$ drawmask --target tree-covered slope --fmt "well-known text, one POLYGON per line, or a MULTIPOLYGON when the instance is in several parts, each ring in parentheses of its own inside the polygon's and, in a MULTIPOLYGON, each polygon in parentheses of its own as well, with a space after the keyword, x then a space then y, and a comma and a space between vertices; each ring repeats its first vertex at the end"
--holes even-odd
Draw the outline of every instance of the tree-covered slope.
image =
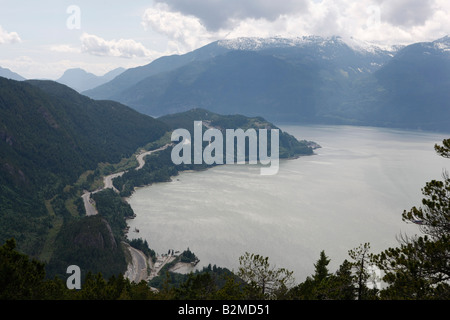
POLYGON ((102 76, 97 76, 82 69, 77 68, 66 70, 60 78, 55 81, 57 82, 66 85, 80 92, 88 90, 99 86, 112 80, 117 76, 121 74, 125 69, 121 68, 117 68, 108 72, 102 76))
POLYGON ((123 157, 128 157, 135 152, 137 148, 160 138, 168 129, 167 125, 150 117, 146 116, 118 103, 109 101, 95 101, 83 96, 63 85, 49 81, 35 81, 19 82, 0 78, 0 189, 0 237, 2 241, 15 236, 19 248, 32 255, 36 255, 40 252, 47 232, 53 226, 45 200, 50 200, 67 186, 73 184, 84 171, 95 169, 100 162, 118 163, 123 157))
POLYGON ((192 132, 194 128, 194 121, 203 121, 204 126, 216 128, 222 131, 225 136, 225 129, 239 129, 246 130, 251 128, 256 130, 261 129, 279 129, 279 154, 280 158, 287 158, 313 154, 313 149, 319 146, 313 142, 304 140, 300 141, 288 133, 283 131, 273 124, 261 117, 249 117, 238 114, 228 115, 222 115, 200 108, 196 108, 188 111, 164 116, 157 119, 168 124, 172 130, 180 128, 186 129, 192 132))

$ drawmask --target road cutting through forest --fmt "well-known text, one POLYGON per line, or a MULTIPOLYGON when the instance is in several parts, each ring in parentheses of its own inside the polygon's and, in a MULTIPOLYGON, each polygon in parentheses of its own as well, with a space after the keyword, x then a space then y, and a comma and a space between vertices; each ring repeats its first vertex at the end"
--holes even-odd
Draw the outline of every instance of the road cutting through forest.
MULTIPOLYGON (((147 280, 157 275, 160 269, 167 263, 174 259, 164 257, 160 257, 155 264, 155 269, 151 263, 151 260, 147 258, 143 252, 127 245, 127 247, 131 256, 131 260, 128 265, 125 275, 130 281, 138 283, 143 280, 147 280), (152 272, 148 274, 149 264, 152 272)), ((126 171, 115 173, 104 177, 103 181, 104 187, 91 192, 85 191, 82 196, 86 212, 86 216, 91 216, 99 214, 91 197, 91 195, 106 189, 113 189, 116 193, 120 192, 113 186, 113 179, 123 175, 126 171)), ((172 144, 166 144, 166 145, 158 149, 139 153, 136 157, 139 166, 134 169, 138 170, 142 169, 145 164, 145 157, 159 151, 164 150, 172 144)))

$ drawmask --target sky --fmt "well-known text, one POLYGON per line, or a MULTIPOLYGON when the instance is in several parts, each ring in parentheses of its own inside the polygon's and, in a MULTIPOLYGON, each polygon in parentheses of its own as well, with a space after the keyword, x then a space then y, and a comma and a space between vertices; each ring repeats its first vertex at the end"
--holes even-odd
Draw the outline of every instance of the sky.
POLYGON ((100 76, 117 67, 129 68, 144 65, 162 56, 189 52, 216 40, 243 37, 299 37, 312 35, 327 37, 331 36, 352 37, 359 40, 386 45, 405 44, 435 40, 450 34, 450 1, 446 0, 233 0, 131 0, 127 1, 83 0, 41 0, 37 1, 23 0, 0 0, 0 67, 8 68, 28 79, 58 79, 69 68, 80 68, 100 76))

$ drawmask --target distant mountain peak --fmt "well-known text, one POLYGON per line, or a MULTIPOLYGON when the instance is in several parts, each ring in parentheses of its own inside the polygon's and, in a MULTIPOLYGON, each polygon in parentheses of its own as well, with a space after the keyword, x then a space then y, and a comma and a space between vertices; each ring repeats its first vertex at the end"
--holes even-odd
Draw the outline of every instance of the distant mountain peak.
POLYGON ((94 88, 107 82, 113 79, 121 73, 126 70, 123 68, 118 68, 111 71, 102 76, 97 76, 84 70, 80 68, 73 68, 65 71, 63 75, 56 81, 60 83, 64 84, 78 91, 79 92, 94 88))
POLYGON ((65 74, 69 74, 73 73, 76 74, 88 74, 88 72, 83 69, 79 68, 70 68, 72 69, 68 69, 63 73, 65 74))
POLYGON ((18 74, 14 72, 9 69, 0 67, 0 77, 2 77, 13 80, 20 81, 26 80, 25 78, 18 74))
POLYGON ((434 48, 440 50, 444 52, 450 52, 450 36, 448 35, 445 36, 432 42, 434 48))

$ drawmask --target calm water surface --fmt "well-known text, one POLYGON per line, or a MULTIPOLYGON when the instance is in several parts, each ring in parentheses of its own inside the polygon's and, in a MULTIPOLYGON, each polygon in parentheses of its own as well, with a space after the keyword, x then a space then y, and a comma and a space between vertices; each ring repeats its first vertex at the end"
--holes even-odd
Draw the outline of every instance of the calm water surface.
POLYGON ((448 137, 444 134, 438 134, 374 128, 338 126, 279 126, 299 139, 313 140, 322 146, 315 155, 281 162, 279 173, 273 176, 260 176, 259 166, 239 165, 225 165, 201 172, 184 172, 170 182, 138 189, 128 201, 138 217, 129 222, 130 227, 129 238, 144 238, 156 252, 165 253, 170 249, 183 250, 189 247, 201 260, 199 267, 213 264, 237 270, 239 256, 247 252, 268 256, 270 263, 293 271, 298 283, 314 272, 314 265, 322 249, 332 259, 329 268, 333 273, 348 255, 348 251, 362 243, 370 242, 374 254, 397 244, 396 236, 402 233, 414 234, 417 230, 416 226, 407 224, 401 220, 402 211, 421 204, 421 188, 431 179, 441 179, 443 170, 450 167, 450 162, 436 155, 433 146, 448 137), (132 231, 136 228, 140 229, 139 234, 132 231))

